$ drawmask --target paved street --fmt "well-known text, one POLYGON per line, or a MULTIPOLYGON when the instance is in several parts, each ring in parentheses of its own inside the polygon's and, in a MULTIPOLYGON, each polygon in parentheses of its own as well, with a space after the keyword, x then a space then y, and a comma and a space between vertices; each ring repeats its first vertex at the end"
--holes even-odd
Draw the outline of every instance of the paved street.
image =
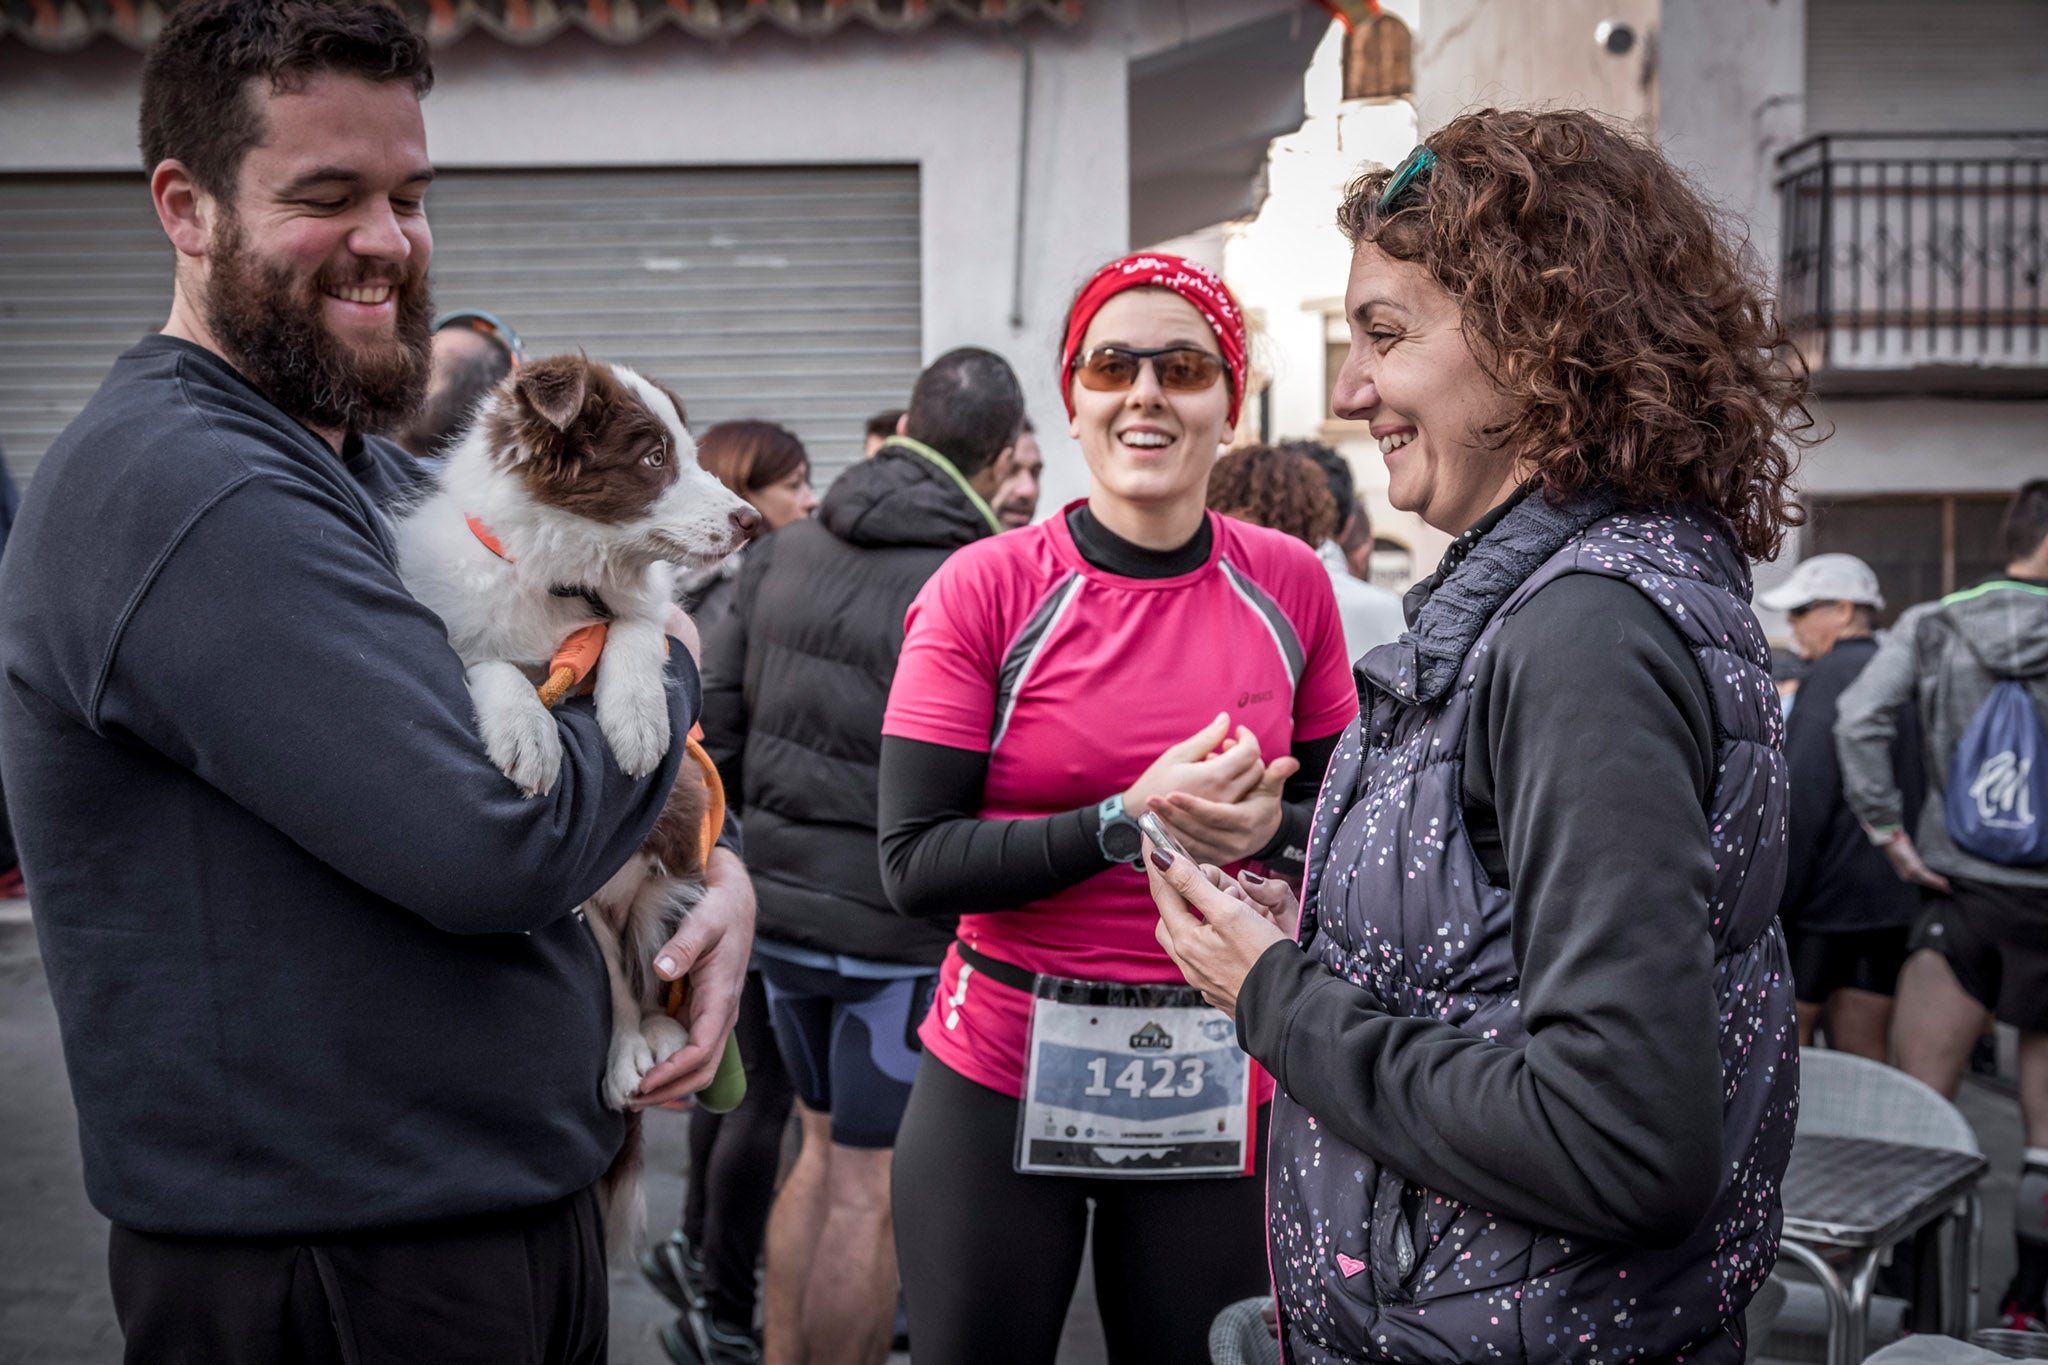
MULTIPOLYGON (((0 1365, 109 1365, 120 1360, 120 1343, 104 1278, 105 1222, 89 1206, 82 1190, 75 1125, 51 1006, 24 903, 0 902, 0 1121, 0 1208, 6 1211, 6 1235, 0 1238, 0 1365)), ((1973 1083, 1965 1086, 1960 1105, 1980 1134, 1992 1167, 1985 1183, 1985 1312, 2011 1272, 2010 1203, 2020 1149, 2016 1102, 2000 1090, 1973 1083)), ((634 1272, 613 1275, 613 1360, 656 1365, 665 1359, 656 1336, 671 1310, 634 1272)), ((681 1201, 687 1115, 655 1113, 648 1120, 650 1222, 658 1235, 672 1227, 681 1201)), ((1060 1354, 1060 1365, 1099 1365, 1105 1358, 1086 1267, 1060 1354)))
POLYGON ((0 902, 0 1067, 0 1207, 5 1209, 6 1236, 0 1238, 0 1365, 100 1365, 121 1358, 105 1276, 105 1221, 88 1205, 81 1182, 76 1127, 48 994, 23 902, 0 902))
MULTIPOLYGON (((75 1120, 64 1071, 56 1026, 25 902, 0 902, 0 1210, 4 1210, 4 1236, 0 1236, 0 1365, 111 1365, 122 1357, 105 1276, 106 1222, 89 1206, 82 1188, 75 1120)), ((665 1359, 656 1334, 673 1311, 633 1272, 613 1276, 612 1358, 623 1365, 657 1365, 665 1359)), ((687 1156, 685 1115, 656 1112, 648 1117, 648 1203, 653 1230, 663 1236, 678 1218, 687 1156)), ((1100 1365, 1105 1355, 1084 1266, 1084 1282, 1069 1320, 1059 1365, 1100 1365)))

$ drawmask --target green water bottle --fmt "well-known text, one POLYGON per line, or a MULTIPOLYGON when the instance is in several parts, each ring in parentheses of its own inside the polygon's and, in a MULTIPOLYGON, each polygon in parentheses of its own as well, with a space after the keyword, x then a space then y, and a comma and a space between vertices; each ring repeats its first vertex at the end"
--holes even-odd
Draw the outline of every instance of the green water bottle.
POLYGON ((742 1059, 735 1035, 728 1034, 722 1056, 714 1078, 707 1086, 697 1092, 696 1098, 699 1106, 709 1113, 722 1114, 730 1112, 744 1099, 747 1086, 742 1059))

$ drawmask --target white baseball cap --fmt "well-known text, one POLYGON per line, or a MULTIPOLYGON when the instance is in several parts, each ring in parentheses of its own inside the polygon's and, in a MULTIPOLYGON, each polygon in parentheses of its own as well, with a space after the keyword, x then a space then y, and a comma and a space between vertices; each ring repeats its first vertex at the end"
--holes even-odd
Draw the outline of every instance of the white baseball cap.
POLYGON ((1837 601, 1883 609, 1884 601, 1875 572, 1861 558, 1843 553, 1828 553, 1802 560, 1786 582, 1757 596, 1758 605, 1776 612, 1791 612, 1823 601, 1837 601))

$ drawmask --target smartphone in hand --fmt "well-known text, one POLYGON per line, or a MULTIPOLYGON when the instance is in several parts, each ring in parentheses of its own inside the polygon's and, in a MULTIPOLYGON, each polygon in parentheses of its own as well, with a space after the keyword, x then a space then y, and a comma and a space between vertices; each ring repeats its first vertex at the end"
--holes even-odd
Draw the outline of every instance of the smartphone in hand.
MULTIPOLYGON (((1222 890, 1227 879, 1216 869, 1197 861, 1168 829, 1157 815, 1149 811, 1140 815, 1137 822, 1142 833, 1158 849, 1165 850, 1177 859, 1184 860, 1213 885, 1222 890)), ((1197 920, 1206 920, 1201 910, 1190 903, 1186 909, 1197 920)))
POLYGON ((1146 811, 1139 816, 1137 822, 1141 832, 1158 848, 1163 849, 1174 857, 1195 861, 1154 812, 1146 811))

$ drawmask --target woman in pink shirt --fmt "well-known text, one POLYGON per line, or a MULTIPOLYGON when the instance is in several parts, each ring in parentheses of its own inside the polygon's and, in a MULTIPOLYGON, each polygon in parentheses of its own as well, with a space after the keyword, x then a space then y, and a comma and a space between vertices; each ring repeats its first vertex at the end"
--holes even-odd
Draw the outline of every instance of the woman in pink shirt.
POLYGON ((1186 987, 1157 941, 1134 818, 1151 811, 1201 860, 1295 876, 1320 774, 1357 705, 1329 580, 1313 552, 1292 538, 1207 512, 1208 472, 1234 425, 1245 381, 1245 329, 1236 301, 1209 270, 1180 258, 1145 253, 1105 265, 1080 292, 1069 318, 1060 376, 1091 478, 1089 495, 1042 523, 968 546, 949 559, 912 606, 884 727, 880 799, 885 884, 901 912, 960 920, 934 1006, 919 1032, 926 1054, 895 1149, 893 1216, 919 1362, 1051 1362, 1094 1216, 1095 1281, 1112 1362, 1203 1359, 1209 1319, 1230 1301, 1266 1290, 1260 1181, 1267 1081, 1236 1047, 1233 1022, 1186 987))

